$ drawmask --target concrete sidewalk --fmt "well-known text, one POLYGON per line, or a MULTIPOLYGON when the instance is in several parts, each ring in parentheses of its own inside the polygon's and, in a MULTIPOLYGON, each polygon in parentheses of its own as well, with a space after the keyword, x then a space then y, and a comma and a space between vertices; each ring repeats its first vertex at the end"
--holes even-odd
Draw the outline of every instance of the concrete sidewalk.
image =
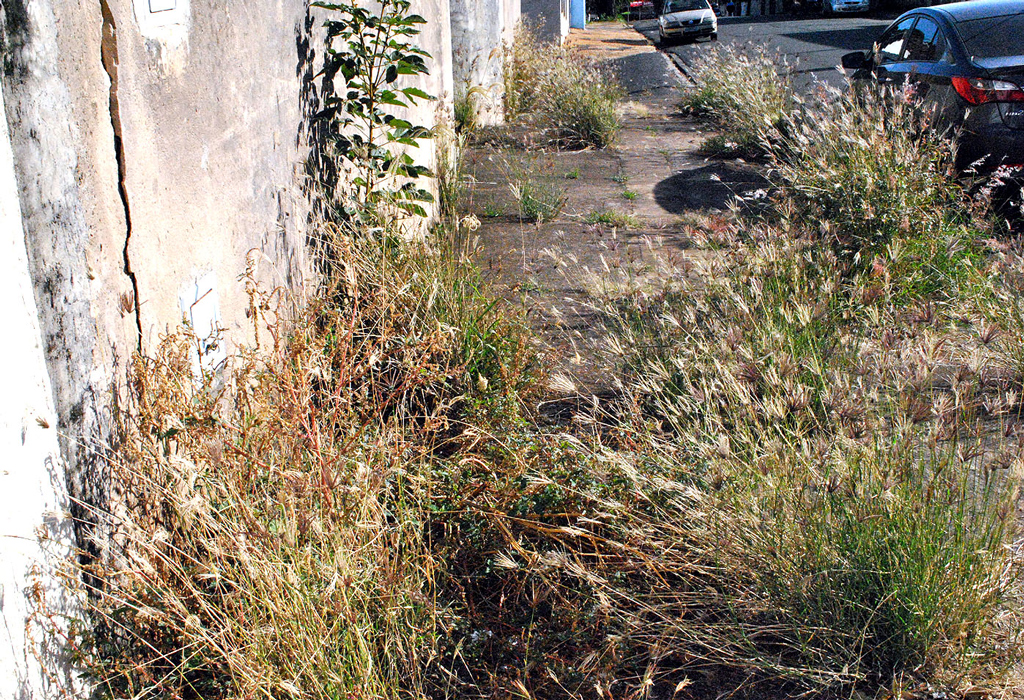
POLYGON ((567 41, 569 47, 589 59, 607 66, 630 97, 662 89, 676 90, 684 83, 684 79, 669 57, 655 48, 649 40, 631 26, 620 22, 591 23, 586 30, 573 29, 567 41))
POLYGON ((565 151, 551 149, 508 152, 484 144, 468 149, 465 167, 474 180, 468 197, 469 211, 480 219, 478 260, 494 292, 524 307, 541 343, 547 364, 571 379, 577 391, 585 395, 614 393, 615 359, 605 351, 605 330, 592 293, 597 285, 629 283, 657 287, 665 273, 665 259, 682 266, 713 253, 693 248, 690 238, 695 223, 721 216, 737 194, 762 185, 758 176, 742 165, 709 161, 696 151, 706 135, 702 126, 679 112, 681 75, 665 55, 627 24, 609 22, 571 33, 569 45, 584 58, 603 63, 617 76, 628 94, 618 105, 622 128, 616 143, 608 148, 565 151), (558 219, 538 225, 519 221, 508 185, 508 159, 524 162, 544 186, 566 193, 566 205, 558 219))

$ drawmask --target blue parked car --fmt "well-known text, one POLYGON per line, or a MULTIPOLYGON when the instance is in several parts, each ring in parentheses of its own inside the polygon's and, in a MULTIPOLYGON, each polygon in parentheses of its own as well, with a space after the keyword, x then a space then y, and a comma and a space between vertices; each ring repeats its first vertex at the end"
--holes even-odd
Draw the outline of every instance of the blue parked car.
POLYGON ((870 51, 849 53, 842 58, 843 67, 854 71, 853 80, 880 84, 910 84, 925 106, 935 110, 935 123, 938 128, 963 128, 957 164, 963 170, 979 162, 979 170, 991 170, 1002 165, 1024 167, 1024 0, 972 0, 941 6, 921 8, 906 12, 888 27, 870 51))

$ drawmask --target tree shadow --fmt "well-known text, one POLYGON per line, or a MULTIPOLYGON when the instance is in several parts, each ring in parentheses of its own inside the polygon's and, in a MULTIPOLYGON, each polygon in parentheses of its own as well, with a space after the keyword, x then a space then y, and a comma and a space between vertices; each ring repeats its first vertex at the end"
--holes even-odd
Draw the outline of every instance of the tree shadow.
POLYGON ((838 30, 834 29, 817 31, 791 32, 783 34, 785 37, 832 48, 851 51, 870 49, 874 41, 878 39, 885 28, 884 26, 869 26, 838 30))
POLYGON ((661 181, 654 187, 654 199, 667 212, 679 215, 687 212, 716 209, 723 210, 758 189, 766 189, 770 183, 764 176, 748 167, 735 163, 723 161, 711 163, 703 167, 680 172, 661 181))

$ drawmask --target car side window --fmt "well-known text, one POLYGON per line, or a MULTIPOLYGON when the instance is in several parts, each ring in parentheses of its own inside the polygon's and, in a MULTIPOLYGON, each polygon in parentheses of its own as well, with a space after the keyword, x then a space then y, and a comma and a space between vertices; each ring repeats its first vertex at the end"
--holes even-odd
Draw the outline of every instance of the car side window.
POLYGON ((900 60, 903 51, 906 35, 915 22, 916 17, 911 17, 901 21, 884 34, 876 43, 875 60, 876 65, 896 62, 900 60))
POLYGON ((930 62, 939 60, 944 56, 947 46, 945 38, 937 22, 927 17, 920 17, 916 24, 906 35, 904 48, 906 61, 930 62))

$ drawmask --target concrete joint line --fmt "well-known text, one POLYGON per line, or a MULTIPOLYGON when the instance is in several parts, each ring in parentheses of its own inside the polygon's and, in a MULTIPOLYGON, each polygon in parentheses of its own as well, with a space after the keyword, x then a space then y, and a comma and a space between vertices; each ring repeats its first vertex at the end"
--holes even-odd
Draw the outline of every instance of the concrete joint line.
POLYGON ((123 250, 124 271, 132 285, 132 299, 122 298, 121 307, 124 312, 134 312, 137 335, 137 351, 142 352, 142 326, 138 280, 131 266, 129 246, 132 233, 132 221, 126 179, 126 162, 121 119, 120 119, 118 95, 118 58, 116 25, 107 0, 100 0, 103 22, 101 46, 101 61, 110 81, 109 96, 109 110, 114 139, 115 156, 118 173, 118 190, 125 217, 125 240, 123 250))

